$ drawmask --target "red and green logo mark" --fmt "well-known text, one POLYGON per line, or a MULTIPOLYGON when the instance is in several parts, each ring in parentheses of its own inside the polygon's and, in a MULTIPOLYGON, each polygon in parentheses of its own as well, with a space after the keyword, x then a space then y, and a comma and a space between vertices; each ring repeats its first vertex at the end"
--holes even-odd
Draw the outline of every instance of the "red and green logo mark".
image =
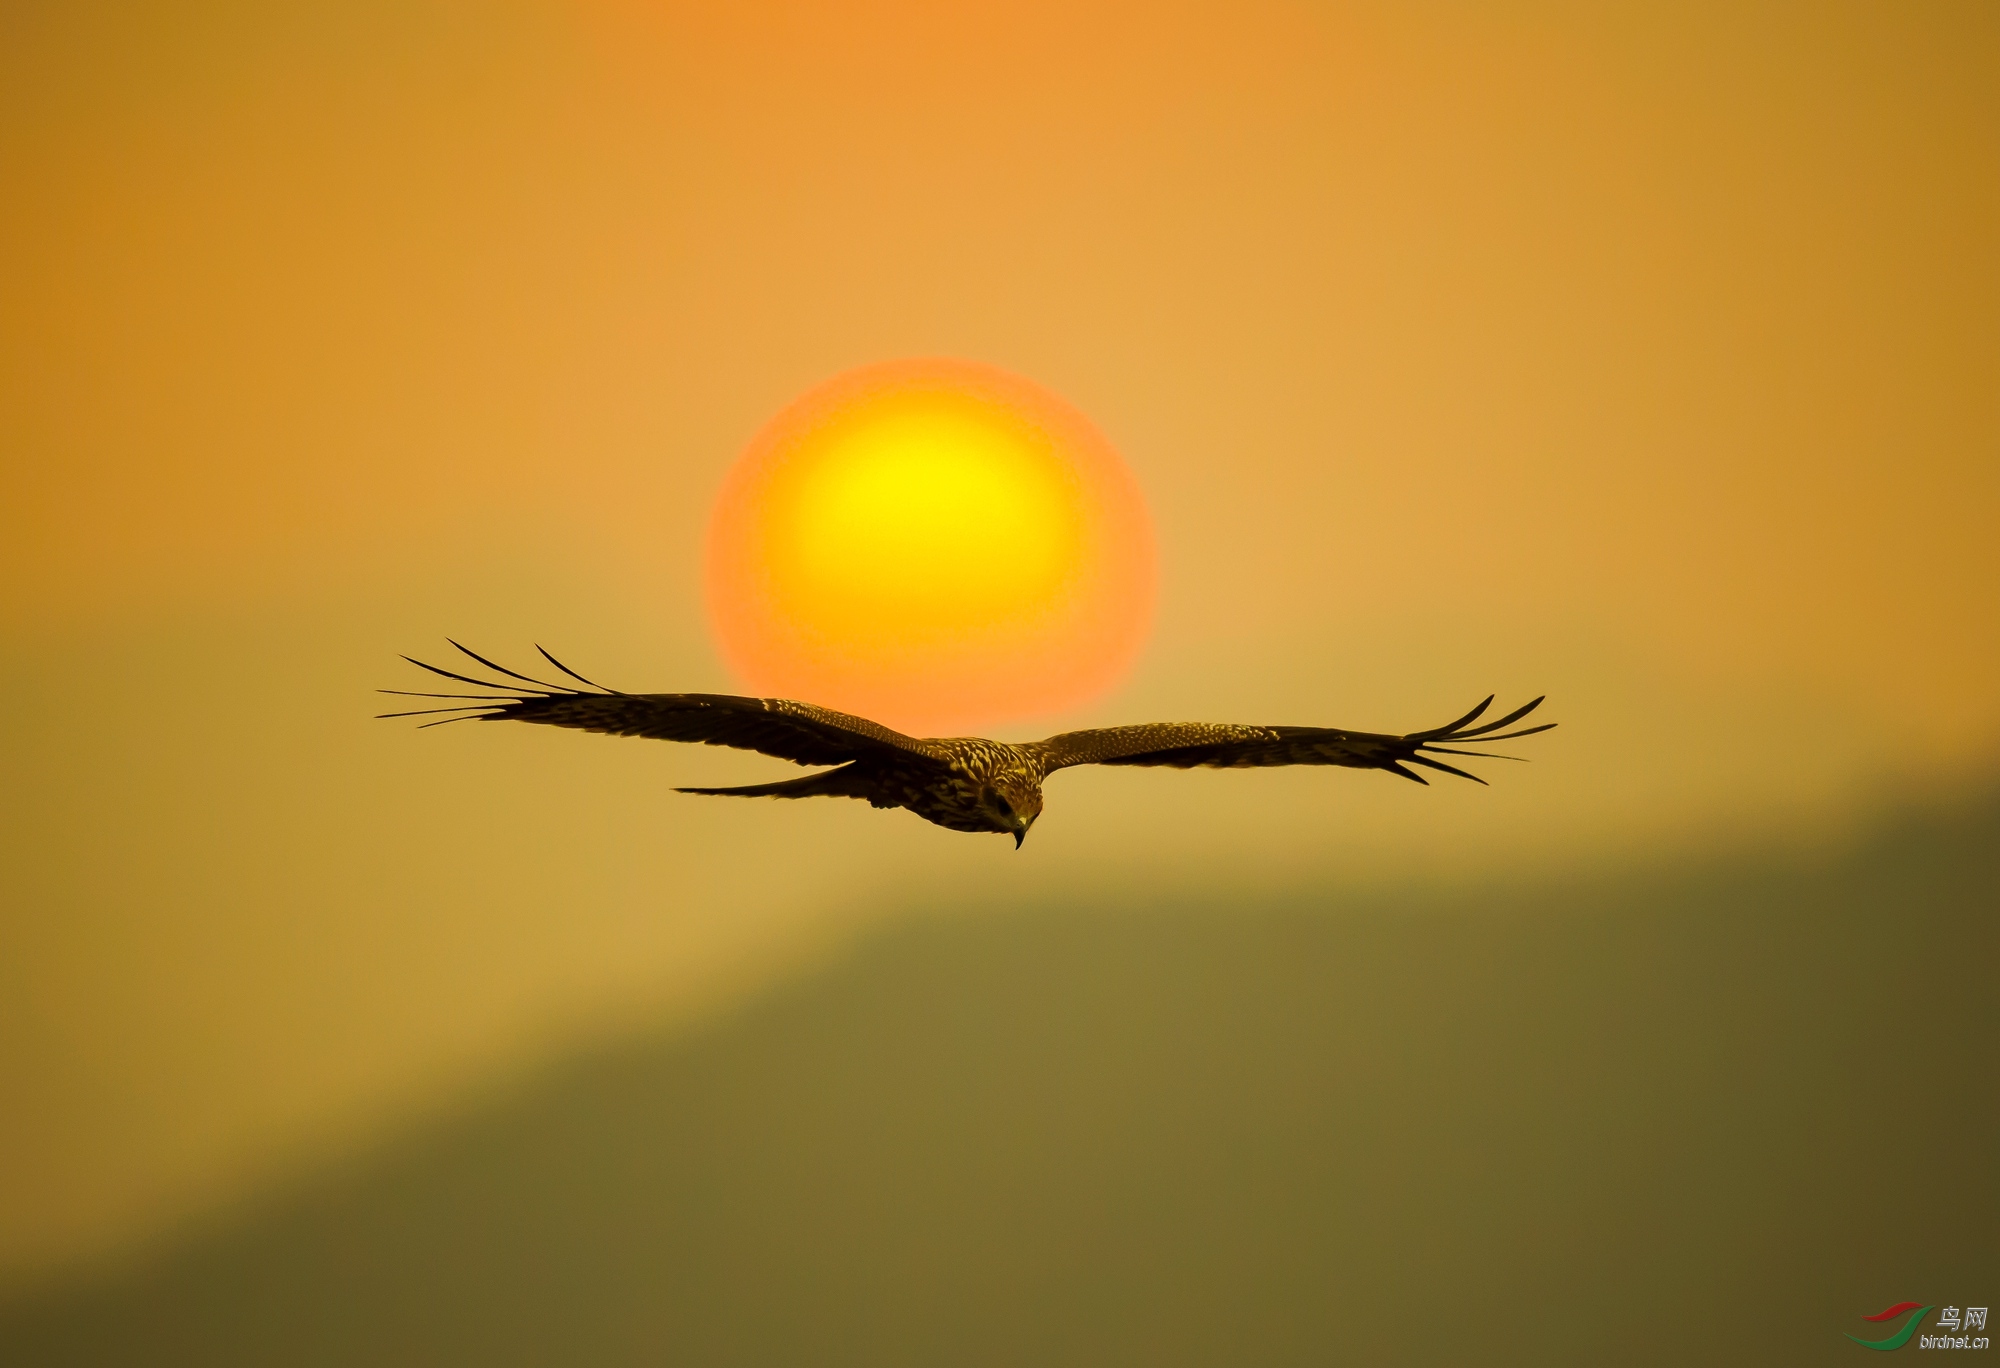
POLYGON ((1889 1322, 1914 1311, 1900 1330, 1880 1340, 1866 1340, 1850 1334, 1846 1337, 1866 1348, 1879 1351, 1899 1350, 1911 1339, 1924 1317, 1934 1307, 1906 1301, 1863 1319, 1870 1322, 1889 1322))

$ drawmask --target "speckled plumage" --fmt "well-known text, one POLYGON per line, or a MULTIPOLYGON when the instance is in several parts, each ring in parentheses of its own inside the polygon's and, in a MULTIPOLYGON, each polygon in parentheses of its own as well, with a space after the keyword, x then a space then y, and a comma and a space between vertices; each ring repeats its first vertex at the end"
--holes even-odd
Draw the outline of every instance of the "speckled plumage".
POLYGON ((1410 764, 1485 782, 1433 756, 1483 756, 1489 753, 1452 748, 1532 735, 1556 724, 1505 730, 1538 707, 1540 697, 1493 722, 1475 727, 1492 698, 1449 725, 1403 736, 1309 727, 1187 723, 1148 724, 1071 732, 1020 745, 979 738, 914 738, 862 718, 795 701, 708 694, 630 694, 597 686, 542 651, 551 664, 581 687, 539 681, 500 666, 454 643, 460 651, 514 683, 488 681, 410 660, 435 674, 492 691, 484 694, 385 693, 466 700, 453 706, 384 714, 385 718, 444 713, 437 721, 509 720, 750 750, 803 765, 830 766, 803 778, 729 788, 683 788, 684 793, 784 797, 838 796, 864 799, 879 808, 901 807, 950 830, 1012 834, 1018 846, 1042 811, 1042 782, 1055 770, 1085 764, 1234 768, 1306 764, 1382 769, 1424 784, 1410 764))

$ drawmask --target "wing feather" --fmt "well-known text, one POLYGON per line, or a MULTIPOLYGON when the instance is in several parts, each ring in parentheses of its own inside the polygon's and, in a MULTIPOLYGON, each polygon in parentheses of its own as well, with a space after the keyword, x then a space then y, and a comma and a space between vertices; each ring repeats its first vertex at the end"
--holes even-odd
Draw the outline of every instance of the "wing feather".
POLYGON ((1422 784, 1428 781, 1405 766, 1412 763, 1484 783, 1466 770, 1425 757, 1425 753, 1476 756, 1484 753, 1436 744, 1476 745, 1523 736, 1550 729, 1555 723, 1511 732, 1502 730, 1531 713, 1544 700, 1536 699, 1495 722, 1471 728, 1492 703, 1491 697, 1447 726, 1405 735, 1369 733, 1327 728, 1186 723, 1150 724, 1064 733, 1036 744, 1046 772, 1082 764, 1141 766, 1241 768, 1293 765, 1326 765, 1382 769, 1422 784))
MULTIPOLYGON (((458 681, 497 691, 490 696, 458 695, 479 699, 459 709, 465 716, 445 720, 519 721, 602 733, 708 744, 753 751, 804 765, 835 765, 890 750, 929 757, 925 743, 868 720, 800 702, 715 694, 631 694, 592 685, 590 690, 551 685, 517 674, 462 647, 458 648, 498 672, 533 688, 474 678, 411 659, 412 664, 458 681)), ((546 657, 563 673, 585 684, 584 678, 550 656, 546 657)))

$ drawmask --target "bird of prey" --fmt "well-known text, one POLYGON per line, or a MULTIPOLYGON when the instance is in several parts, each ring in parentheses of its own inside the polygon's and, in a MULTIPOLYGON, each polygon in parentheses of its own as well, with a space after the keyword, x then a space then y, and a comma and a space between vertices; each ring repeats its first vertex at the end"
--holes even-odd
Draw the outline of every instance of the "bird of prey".
POLYGON ((1421 784, 1428 782, 1411 765, 1485 783, 1434 755, 1518 759, 1467 748, 1548 731, 1555 723, 1508 730, 1544 701, 1539 697, 1493 722, 1473 726, 1494 700, 1490 697, 1449 725, 1403 735, 1311 727, 1184 723, 1147 724, 1070 732, 1019 745, 978 738, 916 738, 865 719, 797 701, 710 694, 631 694, 596 685, 537 646, 543 657, 574 684, 547 683, 502 667, 453 641, 452 646, 506 680, 482 679, 403 657, 426 671, 489 691, 476 694, 381 690, 410 697, 462 700, 447 706, 381 714, 382 718, 446 714, 425 726, 458 720, 515 721, 751 750, 801 765, 831 767, 801 778, 747 786, 678 789, 693 794, 796 798, 824 796, 863 798, 877 808, 902 807, 952 830, 1012 834, 1017 850, 1043 809, 1042 783, 1053 771, 1083 764, 1239 768, 1305 764, 1380 769, 1421 784))

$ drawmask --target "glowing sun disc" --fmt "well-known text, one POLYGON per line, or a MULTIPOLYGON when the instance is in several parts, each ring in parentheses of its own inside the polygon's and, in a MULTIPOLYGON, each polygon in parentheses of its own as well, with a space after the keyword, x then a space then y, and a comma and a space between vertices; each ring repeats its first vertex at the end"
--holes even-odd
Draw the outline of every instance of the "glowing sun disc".
POLYGON ((885 363, 842 374, 791 403, 755 437, 725 482, 711 518, 706 559, 707 602, 716 638, 728 663, 755 693, 810 700, 925 735, 1054 712, 1100 693, 1130 667, 1150 625, 1154 591, 1153 541, 1144 502, 1124 462, 1081 413, 1018 375, 964 361, 927 359, 885 363))

